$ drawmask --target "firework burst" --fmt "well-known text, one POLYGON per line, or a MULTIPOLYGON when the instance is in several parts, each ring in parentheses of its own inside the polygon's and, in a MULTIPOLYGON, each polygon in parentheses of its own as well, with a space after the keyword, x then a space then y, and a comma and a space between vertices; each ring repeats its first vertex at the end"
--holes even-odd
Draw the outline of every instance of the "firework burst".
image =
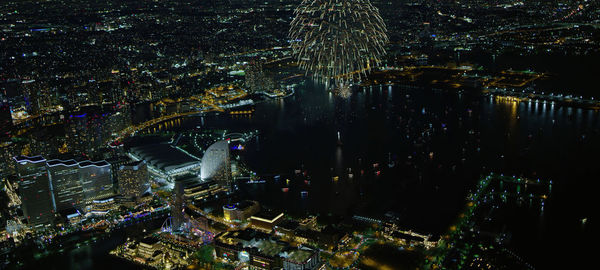
POLYGON ((291 46, 300 67, 313 76, 317 81, 325 83, 327 87, 346 87, 356 78, 361 79, 373 67, 381 63, 381 58, 385 53, 384 45, 388 40, 386 27, 377 9, 367 0, 303 0, 295 11, 295 17, 291 24, 289 36, 292 41, 291 46))

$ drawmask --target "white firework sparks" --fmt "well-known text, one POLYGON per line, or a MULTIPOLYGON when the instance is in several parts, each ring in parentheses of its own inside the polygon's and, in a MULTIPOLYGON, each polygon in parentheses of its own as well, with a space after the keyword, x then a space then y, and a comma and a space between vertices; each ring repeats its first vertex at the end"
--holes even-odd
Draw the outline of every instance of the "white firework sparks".
POLYGON ((387 30, 377 8, 372 5, 369 0, 303 0, 295 11, 295 17, 291 24, 289 35, 293 52, 297 59, 299 66, 314 77, 317 81, 325 83, 328 87, 332 86, 344 88, 356 78, 361 79, 373 67, 379 65, 382 57, 385 53, 384 44, 388 41, 387 30))

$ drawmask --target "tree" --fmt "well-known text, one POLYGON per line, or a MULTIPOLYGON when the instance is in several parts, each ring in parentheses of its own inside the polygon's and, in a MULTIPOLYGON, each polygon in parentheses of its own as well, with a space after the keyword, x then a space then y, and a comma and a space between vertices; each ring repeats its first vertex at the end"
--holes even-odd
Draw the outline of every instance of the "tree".
POLYGON ((215 248, 210 245, 203 245, 199 250, 195 252, 193 256, 199 261, 199 263, 204 265, 213 263, 214 261, 214 257, 215 252, 214 249, 215 248))

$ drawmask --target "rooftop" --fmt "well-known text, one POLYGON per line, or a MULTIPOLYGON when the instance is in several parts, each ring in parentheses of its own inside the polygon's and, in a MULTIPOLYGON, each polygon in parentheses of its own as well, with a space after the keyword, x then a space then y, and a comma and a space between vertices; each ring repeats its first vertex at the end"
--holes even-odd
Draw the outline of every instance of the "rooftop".
POLYGON ((149 245, 152 245, 158 242, 159 242, 159 240, 151 237, 147 237, 143 239, 139 242, 141 243, 149 245))
POLYGON ((223 208, 228 209, 235 209, 244 210, 250 207, 254 206, 258 204, 256 201, 246 200, 245 200, 238 203, 230 204, 223 206, 223 208))
POLYGON ((267 210, 263 210, 251 216, 251 218, 259 220, 272 222, 279 218, 283 216, 283 214, 282 212, 267 210))
POLYGON ((292 231, 296 230, 299 226, 299 222, 294 220, 286 220, 277 225, 278 228, 280 228, 292 231))
POLYGON ((298 263, 303 263, 307 260, 314 254, 314 250, 302 249, 297 249, 288 253, 288 257, 286 259, 293 262, 298 263))
POLYGON ((279 254, 287 246, 282 243, 270 240, 263 240, 258 242, 256 246, 261 254, 267 255, 268 256, 273 257, 279 254))
POLYGON ((50 166, 64 165, 65 166, 72 166, 77 164, 77 161, 73 160, 74 159, 66 160, 61 160, 56 159, 52 160, 47 161, 47 164, 50 166))
POLYGON ((158 143, 156 144, 152 144, 134 147, 130 149, 130 152, 139 158, 145 160, 150 165, 162 171, 168 171, 200 163, 199 160, 185 153, 177 148, 165 143, 158 143))
POLYGON ((22 156, 23 155, 14 157, 14 160, 18 162, 30 162, 34 163, 46 161, 45 160, 42 156, 32 156, 34 157, 22 156))

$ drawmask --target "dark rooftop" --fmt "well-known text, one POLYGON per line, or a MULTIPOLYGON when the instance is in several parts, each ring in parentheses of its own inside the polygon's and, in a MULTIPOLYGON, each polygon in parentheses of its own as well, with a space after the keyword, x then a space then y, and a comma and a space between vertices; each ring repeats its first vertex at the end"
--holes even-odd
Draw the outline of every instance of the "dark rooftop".
POLYGON ((158 242, 160 240, 151 237, 147 237, 143 239, 139 242, 142 243, 149 245, 152 245, 158 242))
POLYGON ((286 220, 281 223, 277 225, 277 227, 292 231, 296 230, 299 226, 299 222, 298 222, 294 220, 286 220))

